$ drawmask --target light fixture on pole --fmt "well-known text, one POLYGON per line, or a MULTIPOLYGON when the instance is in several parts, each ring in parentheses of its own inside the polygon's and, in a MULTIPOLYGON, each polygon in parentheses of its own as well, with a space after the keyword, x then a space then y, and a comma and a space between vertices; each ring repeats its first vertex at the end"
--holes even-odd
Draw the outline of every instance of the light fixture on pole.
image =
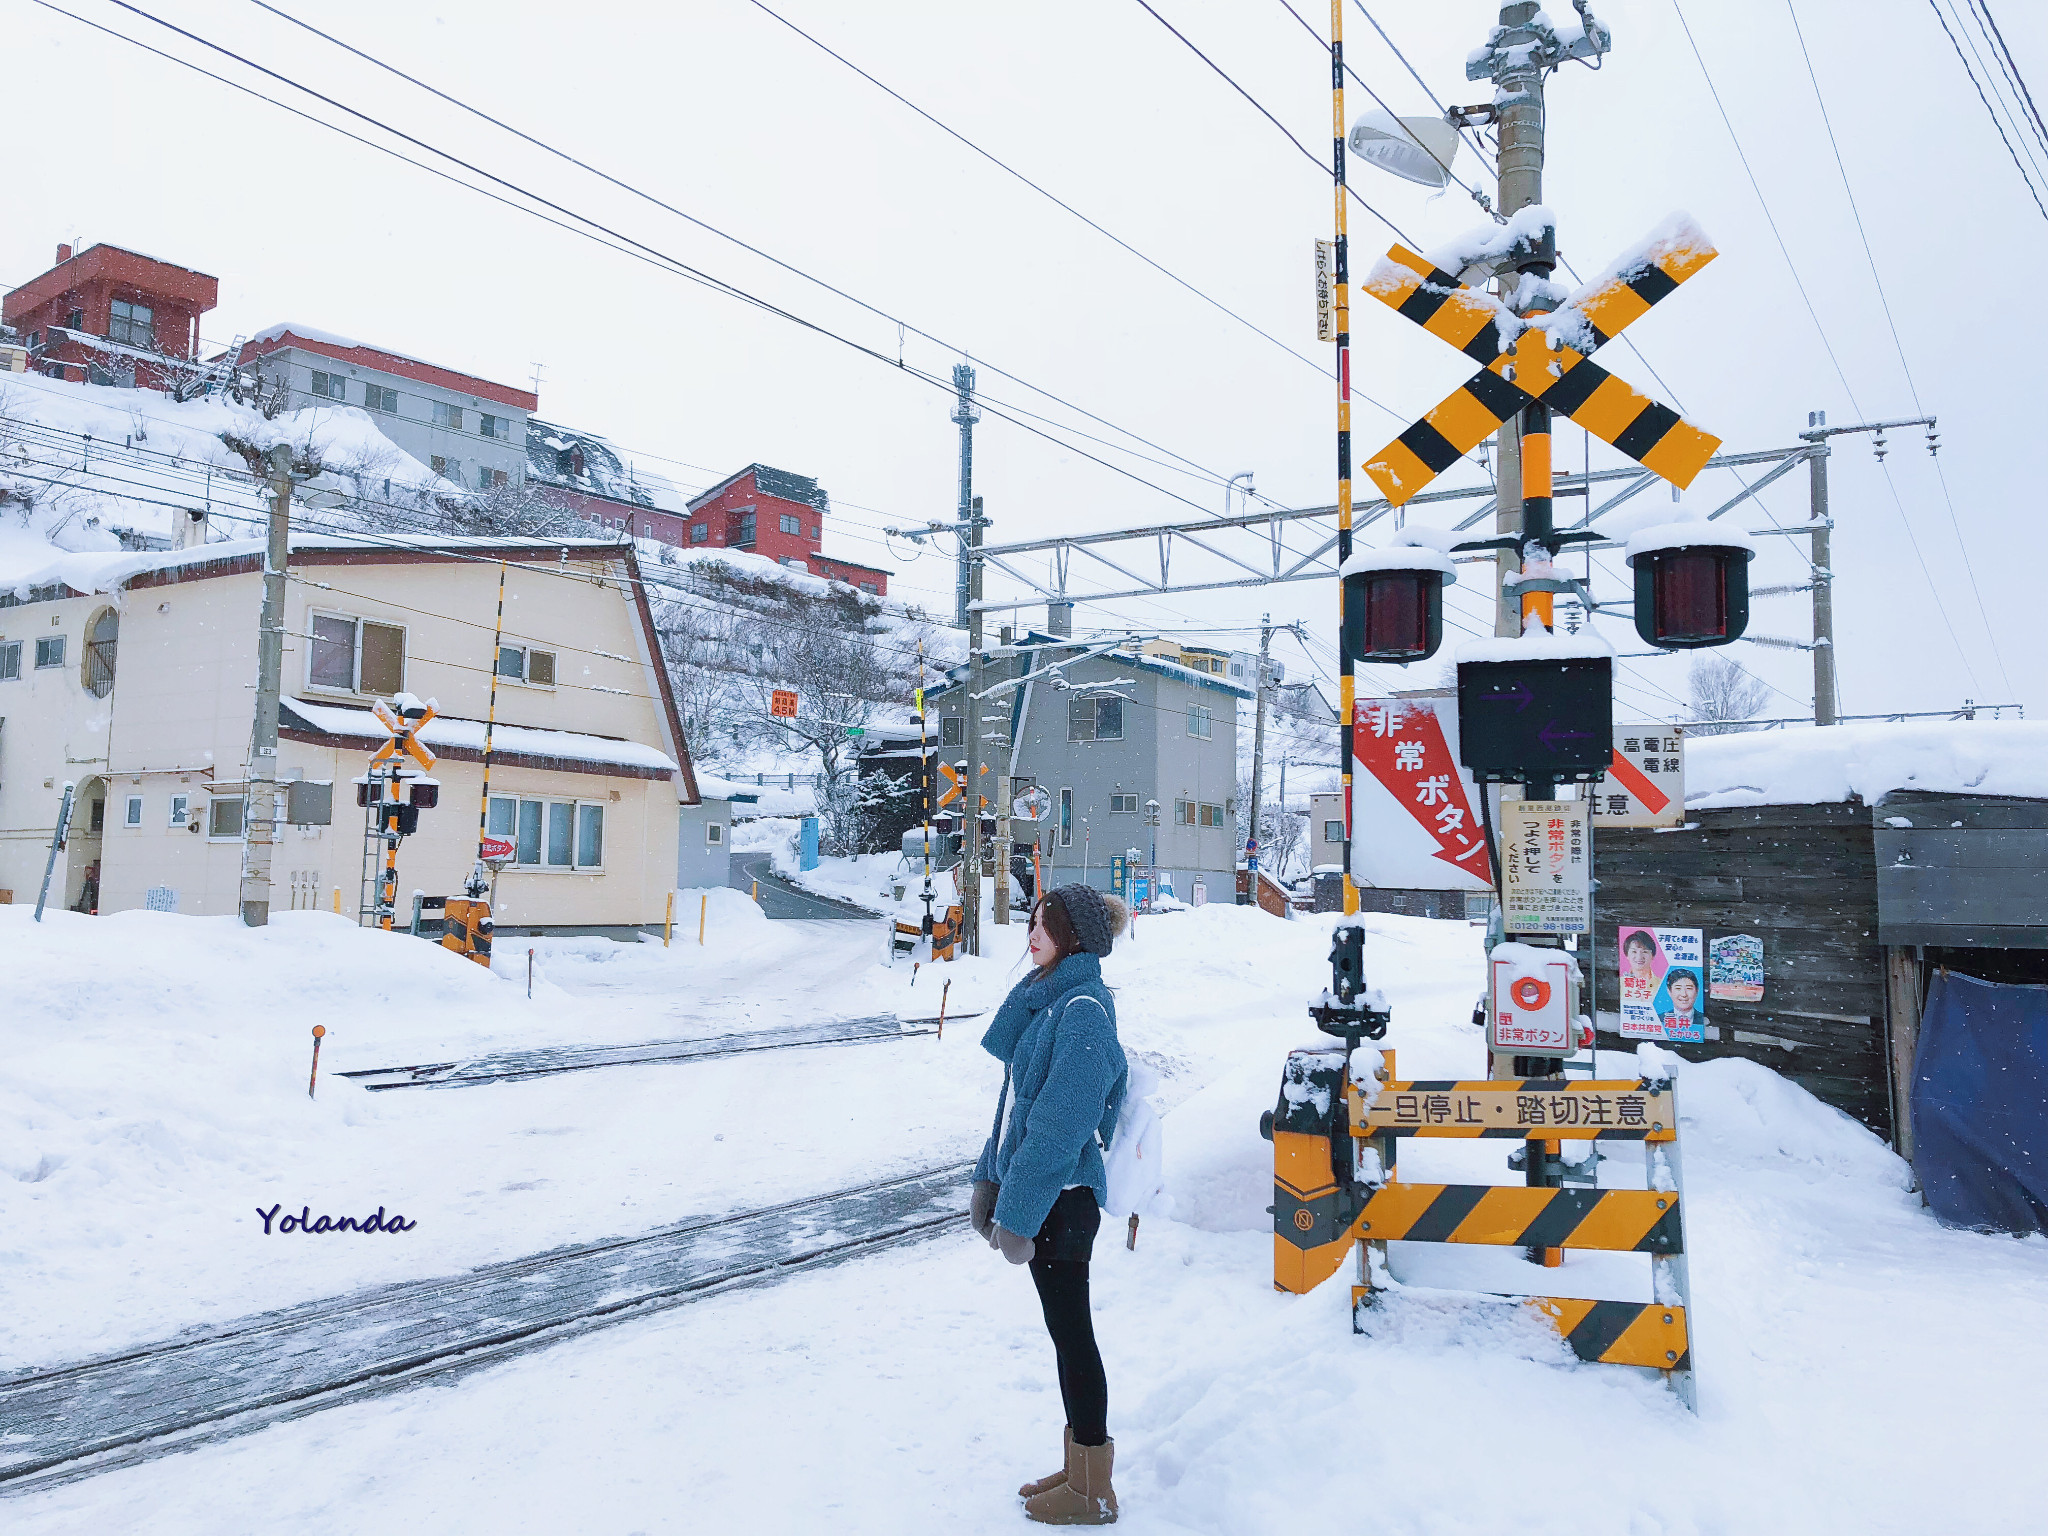
POLYGON ((1352 153, 1381 169, 1409 181, 1432 187, 1444 187, 1452 177, 1450 168, 1458 149, 1461 135, 1454 125, 1438 117, 1397 117, 1383 110, 1362 114, 1352 125, 1347 139, 1352 153))

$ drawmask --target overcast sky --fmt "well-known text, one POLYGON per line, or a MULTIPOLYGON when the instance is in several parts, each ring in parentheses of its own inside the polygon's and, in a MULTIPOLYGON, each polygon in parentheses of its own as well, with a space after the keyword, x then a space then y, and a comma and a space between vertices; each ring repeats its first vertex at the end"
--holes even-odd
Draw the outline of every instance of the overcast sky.
MULTIPOLYGON (((1220 511, 1224 476, 1251 469, 1260 493, 1287 507, 1334 501, 1332 349, 1315 341, 1311 242, 1330 234, 1331 187, 1295 146, 1134 0, 773 2, 774 9, 1303 357, 1237 323, 963 147, 746 0, 584 7, 279 0, 283 8, 936 338, 902 340, 904 361, 941 377, 967 352, 990 399, 975 470, 1000 542, 1220 511), (1137 446, 1027 388, 1028 383, 1159 445, 1134 457, 1067 435, 1071 428, 1137 446), (992 417, 1013 405, 1053 418, 1070 447, 992 417)), ((1789 445, 1816 408, 1833 422, 1938 413, 1954 520, 1917 431, 1895 432, 1882 469, 1862 438, 1843 440, 1831 465, 1842 707, 1852 713, 2012 700, 2048 710, 2037 659, 2043 315, 2025 256, 2048 230, 1928 3, 1797 0, 1797 10, 1918 395, 1908 386, 1783 0, 1680 0, 1761 191, 1752 187, 1670 0, 1608 0, 1615 50, 1598 74, 1573 65, 1551 78, 1547 191, 1571 263, 1597 269, 1675 208, 1693 213, 1723 254, 1601 360, 1739 450, 1789 445)), ((606 435, 692 491, 756 459, 818 478, 834 497, 826 550, 895 570, 895 592, 950 611, 951 563, 884 540, 881 527, 953 515, 957 441, 946 396, 892 364, 388 157, 24 0, 0 0, 11 44, 6 119, 14 124, 0 286, 27 281, 72 237, 124 245, 219 275, 222 301, 203 328, 216 344, 291 319, 512 384, 541 374, 541 415, 606 435)), ((898 326, 321 43, 244 0, 151 0, 148 11, 894 360, 898 326)), ((1328 58, 1278 0, 1153 0, 1154 6, 1320 157, 1329 149, 1328 58)), ((1449 349, 1369 299, 1353 315, 1359 402, 1360 462, 1470 371, 1449 349)), ((1306 619, 1315 648, 1277 647, 1293 674, 1333 670, 1335 591, 1318 583, 1120 604, 1093 617, 1164 626, 1306 619)), ((1373 1, 1371 11, 1442 100, 1487 100, 1462 67, 1498 11, 1479 0, 1373 1)), ((66 8, 426 160, 427 156, 104 0, 64 0, 66 8)), ((1441 196, 1356 164, 1352 185, 1419 244, 1436 245, 1484 218, 1456 187, 1441 196)), ((1399 112, 1432 108, 1353 3, 1345 12, 1348 59, 1399 112)), ((2048 7, 2000 0, 1994 11, 2027 82, 2048 88, 2048 7)), ((1731 652, 1774 686, 1770 714, 1810 711, 1809 658, 1745 644, 1731 652)), ((1685 660, 1627 663, 1621 713, 1680 713, 1685 660)), ((1800 580, 1804 540, 1769 537, 1752 571, 1757 585, 1800 580)), ((1805 597, 1760 600, 1753 631, 1804 638, 1805 597)), ((1393 235, 1353 205, 1353 271, 1362 274, 1393 235)), ((1452 602, 1453 621, 1484 628, 1491 598, 1470 566, 1452 602)), ((1765 493, 1770 518, 1805 520, 1804 470, 1765 493)), ((1435 682, 1435 663, 1373 672, 1369 689, 1435 682)), ((1740 487, 1717 472, 1687 498, 1713 506, 1740 487)), ((1621 593, 1626 572, 1609 556, 1595 592, 1621 593)), ((1559 459, 1580 463, 1584 435, 1561 428, 1559 459)), ((1456 172, 1492 190, 1468 148, 1456 172)), ((1294 3, 1326 35, 1328 7, 1294 3)))

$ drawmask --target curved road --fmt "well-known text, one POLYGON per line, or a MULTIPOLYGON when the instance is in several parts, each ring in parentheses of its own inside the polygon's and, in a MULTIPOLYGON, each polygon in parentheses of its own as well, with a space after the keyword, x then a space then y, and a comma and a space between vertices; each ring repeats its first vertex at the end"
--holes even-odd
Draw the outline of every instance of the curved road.
POLYGON ((792 884, 775 873, 771 855, 757 851, 737 851, 730 854, 729 883, 735 889, 750 893, 757 879, 760 887, 759 903, 770 919, 869 919, 879 915, 873 911, 813 894, 792 884))

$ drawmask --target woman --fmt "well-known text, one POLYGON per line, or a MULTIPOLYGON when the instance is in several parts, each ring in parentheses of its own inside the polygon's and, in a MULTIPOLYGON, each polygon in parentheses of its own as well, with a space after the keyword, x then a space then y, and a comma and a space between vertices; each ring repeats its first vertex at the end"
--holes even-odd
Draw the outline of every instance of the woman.
POLYGON ((1128 919, 1125 904, 1086 885, 1070 884, 1046 893, 1033 911, 1028 950, 1035 969, 1006 998, 981 1043, 1007 1067, 992 1132, 976 1167, 971 1206, 973 1228, 1013 1264, 1029 1264, 1055 1351, 1066 1422, 1064 1469, 1021 1487, 1028 1519, 1055 1524, 1108 1524, 1118 1517, 1111 1477, 1114 1447, 1106 1430, 1107 1385, 1090 1315, 1088 1262, 1107 1192, 1103 1158, 1127 1087, 1127 1067, 1116 1033, 1113 998, 1101 980, 1100 963, 1128 919))

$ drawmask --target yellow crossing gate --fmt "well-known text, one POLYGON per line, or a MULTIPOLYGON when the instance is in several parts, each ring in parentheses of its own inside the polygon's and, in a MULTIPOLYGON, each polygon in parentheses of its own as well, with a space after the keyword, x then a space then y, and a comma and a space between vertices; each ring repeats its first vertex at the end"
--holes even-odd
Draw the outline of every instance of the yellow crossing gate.
POLYGON ((1371 1102, 1348 1077, 1347 1051, 1309 1048, 1291 1053, 1276 1109, 1263 1126, 1275 1144, 1275 1285, 1303 1294, 1334 1274, 1355 1243, 1354 1328, 1391 1282, 1385 1244, 1396 1241, 1515 1246, 1541 1252, 1547 1264, 1564 1250, 1643 1253, 1651 1259, 1653 1301, 1631 1302, 1547 1296, 1522 1298, 1525 1306, 1550 1321, 1582 1361, 1656 1368, 1688 1407, 1696 1410, 1676 1107, 1670 1083, 1626 1080, 1394 1081, 1394 1051, 1383 1051, 1382 1080, 1371 1102), (1396 1174, 1399 1143, 1412 1138, 1519 1138, 1527 1147, 1530 1186, 1403 1183, 1396 1174), (1638 1141, 1645 1147, 1646 1189, 1561 1187, 1557 1154, 1563 1140, 1638 1141))

